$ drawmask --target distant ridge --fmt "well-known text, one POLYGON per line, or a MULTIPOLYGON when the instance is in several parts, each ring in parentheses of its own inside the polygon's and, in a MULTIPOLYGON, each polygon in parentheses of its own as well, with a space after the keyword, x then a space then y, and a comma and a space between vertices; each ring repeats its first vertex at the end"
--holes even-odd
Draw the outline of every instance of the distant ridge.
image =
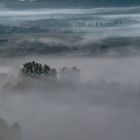
POLYGON ((61 7, 59 8, 64 7, 99 7, 104 6, 102 7, 115 6, 135 6, 140 5, 140 0, 59 0, 59 3, 58 0, 42 0, 30 1, 26 1, 28 0, 22 1, 12 0, 12 3, 11 0, 1 0, 0 3, 2 3, 6 4, 7 7, 16 8, 32 8, 49 7, 61 7))

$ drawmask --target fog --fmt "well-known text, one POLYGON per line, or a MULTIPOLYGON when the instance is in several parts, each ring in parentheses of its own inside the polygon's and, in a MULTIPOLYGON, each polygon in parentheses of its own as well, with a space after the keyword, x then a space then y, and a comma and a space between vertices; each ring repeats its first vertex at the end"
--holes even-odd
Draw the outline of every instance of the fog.
MULTIPOLYGON (((140 13, 139 7, 129 7, 121 8, 117 7, 82 9, 84 8, 74 9, 49 9, 45 8, 35 9, 18 10, 8 8, 4 5, 1 5, 0 16, 1 31, 5 27, 11 33, 0 34, 0 118, 2 118, 11 126, 15 121, 20 124, 22 131, 22 140, 110 140, 136 140, 140 139, 140 113, 139 109, 140 105, 140 52, 139 48, 140 40, 140 34, 139 30, 140 24, 140 13), (67 81, 61 82, 58 75, 57 82, 50 82, 46 81, 42 78, 37 79, 31 77, 27 79, 21 74, 21 68, 24 63, 29 62, 34 60, 39 63, 48 65, 56 69, 59 76, 60 70, 63 66, 70 67, 76 66, 81 70, 80 81, 71 83, 67 81), (39 28, 44 29, 50 29, 45 32, 38 32, 39 28), (31 27, 37 27, 37 31, 30 32, 31 27), (29 32, 22 32, 24 29, 29 29, 29 32), (11 30, 12 26, 16 30, 11 30), (121 22, 116 24, 114 21, 121 22), (102 23, 102 26, 98 25, 102 23)), ((1 133, 1 124, 0 122, 0 135, 1 133)), ((16 140, 12 138, 10 140, 16 140)))
POLYGON ((53 140, 58 139, 64 140, 66 139, 83 140, 87 139, 92 140, 119 140, 136 140, 140 138, 140 121, 139 119, 140 115, 139 106, 140 76, 139 72, 140 66, 140 57, 129 57, 125 58, 107 57, 64 57, 56 56, 54 57, 36 56, 28 57, 21 57, 9 59, 3 58, 0 61, 0 71, 1 75, 0 82, 0 116, 10 123, 17 122, 22 126, 22 132, 23 140, 36 140, 40 139, 45 140, 53 140), (49 65, 59 70, 62 66, 73 66, 75 65, 81 69, 81 79, 80 83, 75 85, 53 86, 51 89, 45 84, 40 85, 41 81, 35 86, 26 86, 32 81, 24 81, 19 75, 19 70, 22 64, 28 61, 31 61, 34 60, 43 64, 47 63, 49 65), (19 82, 23 83, 19 88, 19 82))
MULTIPOLYGON (((0 10, 0 24, 12 25, 14 26, 16 25, 25 27, 28 26, 38 26, 42 28, 52 28, 52 26, 57 30, 64 28, 64 29, 68 29, 68 31, 79 33, 83 33, 84 39, 90 36, 94 37, 95 39, 99 38, 120 37, 128 37, 134 36, 132 37, 138 36, 139 38, 140 34, 139 32, 140 22, 139 18, 140 16, 139 11, 139 7, 128 7, 122 8, 116 7, 118 8, 112 7, 107 8, 101 7, 103 8, 96 8, 86 9, 82 8, 76 9, 72 8, 66 9, 60 9, 46 8, 34 9, 18 10, 5 8, 0 10), (104 27, 97 28, 96 25, 97 22, 107 23, 111 23, 116 20, 122 21, 122 25, 116 25, 104 27), (80 23, 84 24, 84 26, 82 26, 76 25, 80 23), (49 20, 51 20, 51 24, 49 24, 49 20), (88 23, 91 26, 87 26, 88 23)), ((91 40, 87 40, 87 42, 89 41, 91 40)))
POLYGON ((74 8, 67 8, 69 9, 60 8, 56 9, 52 8, 48 8, 32 9, 18 10, 6 8, 5 9, 3 8, 0 9, 0 18, 1 16, 0 23, 6 22, 4 23, 9 24, 11 24, 14 20, 16 25, 19 21, 21 23, 27 21, 32 21, 46 19, 51 19, 49 18, 58 19, 64 19, 75 18, 79 16, 81 19, 86 17, 87 18, 96 18, 93 20, 97 20, 104 21, 119 18, 124 18, 129 24, 129 20, 132 21, 130 20, 134 21, 131 23, 135 24, 139 22, 139 20, 138 18, 140 17, 139 12, 139 6, 137 7, 127 7, 123 8, 115 7, 103 8, 105 7, 97 8, 89 8, 91 9, 85 8, 87 9, 81 8, 78 9, 74 8))

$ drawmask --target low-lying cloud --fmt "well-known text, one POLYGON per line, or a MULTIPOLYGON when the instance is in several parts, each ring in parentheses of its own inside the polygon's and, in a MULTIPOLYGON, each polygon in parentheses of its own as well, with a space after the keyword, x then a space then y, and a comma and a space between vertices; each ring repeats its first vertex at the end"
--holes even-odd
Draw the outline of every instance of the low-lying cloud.
MULTIPOLYGON (((10 124, 16 121, 22 126, 22 131, 23 139, 28 140, 36 140, 40 139, 44 140, 48 139, 51 140, 57 139, 66 140, 64 139, 83 140, 87 139, 92 140, 110 140, 114 139, 127 140, 136 140, 140 138, 139 132, 140 128, 140 124, 139 119, 140 115, 139 110, 139 85, 140 81, 139 66, 139 57, 123 58, 84 58, 80 57, 76 58, 66 57, 68 58, 60 57, 30 57, 20 58, 11 60, 5 59, 1 60, 1 68, 5 69, 5 74, 8 73, 9 76, 1 77, 3 82, 0 83, 0 116, 7 120, 10 124), (47 83, 39 83, 32 87, 30 81, 25 81, 17 74, 22 62, 34 60, 44 64, 46 63, 52 67, 55 67, 59 72, 59 68, 63 66, 71 66, 75 65, 81 69, 81 83, 76 86, 71 85, 57 86, 51 88, 47 88, 47 83), (6 64, 11 67, 8 71, 6 64), (29 83, 30 87, 27 87, 29 83)), ((1 73, 4 73, 2 70, 1 73)))

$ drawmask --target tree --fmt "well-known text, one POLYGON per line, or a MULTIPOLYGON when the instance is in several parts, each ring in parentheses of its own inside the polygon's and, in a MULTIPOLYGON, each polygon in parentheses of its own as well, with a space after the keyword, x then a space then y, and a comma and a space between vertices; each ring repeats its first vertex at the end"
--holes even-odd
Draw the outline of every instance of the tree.
POLYGON ((20 126, 17 122, 11 125, 12 126, 8 125, 8 124, 4 119, 0 118, 0 140, 20 140, 21 138, 21 127, 20 126))
POLYGON ((24 64, 23 65, 23 69, 22 67, 21 72, 24 76, 28 76, 34 78, 41 78, 42 76, 47 78, 49 80, 53 81, 57 80, 57 73, 56 69, 52 68, 46 64, 44 65, 41 64, 34 61, 32 62, 28 62, 24 64))

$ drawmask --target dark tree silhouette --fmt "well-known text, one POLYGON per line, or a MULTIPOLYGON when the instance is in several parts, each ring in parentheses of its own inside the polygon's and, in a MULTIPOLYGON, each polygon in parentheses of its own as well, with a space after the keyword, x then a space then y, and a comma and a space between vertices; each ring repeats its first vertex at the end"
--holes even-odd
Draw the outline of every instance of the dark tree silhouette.
POLYGON ((46 64, 44 65, 41 64, 34 61, 30 62, 28 62, 24 64, 23 65, 22 70, 21 68, 21 72, 24 76, 28 76, 34 78, 38 78, 45 77, 49 80, 56 80, 57 78, 57 73, 56 69, 52 68, 46 64))

